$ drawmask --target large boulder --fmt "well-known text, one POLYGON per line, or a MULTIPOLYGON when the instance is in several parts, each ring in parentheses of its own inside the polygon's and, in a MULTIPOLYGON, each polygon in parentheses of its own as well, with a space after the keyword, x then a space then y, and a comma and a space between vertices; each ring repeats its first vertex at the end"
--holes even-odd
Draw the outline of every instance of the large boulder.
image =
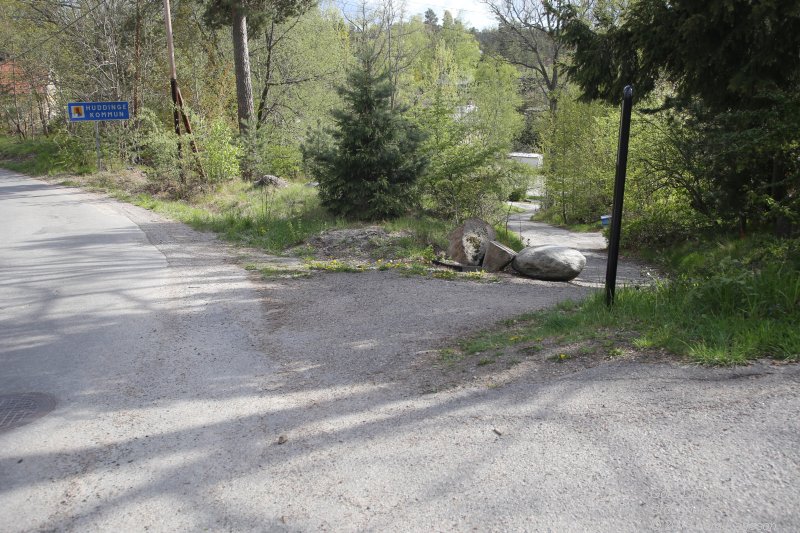
POLYGON ((538 279, 552 281, 569 281, 578 276, 585 266, 586 262, 585 256, 575 249, 554 245, 544 245, 546 246, 528 247, 519 252, 512 262, 512 267, 521 274, 538 279))
POLYGON ((488 272, 498 272, 507 266, 514 258, 517 255, 515 251, 496 241, 490 241, 487 246, 487 249, 482 263, 483 269, 488 272))
POLYGON ((449 257, 462 265, 477 266, 481 265, 488 246, 488 243, 496 238, 496 233, 492 226, 488 223, 480 219, 473 218, 466 220, 463 224, 452 231, 448 237, 449 243, 447 252, 449 257))
POLYGON ((254 187, 273 187, 278 189, 284 188, 289 186, 289 182, 279 177, 272 175, 267 174, 258 179, 254 183, 254 187))

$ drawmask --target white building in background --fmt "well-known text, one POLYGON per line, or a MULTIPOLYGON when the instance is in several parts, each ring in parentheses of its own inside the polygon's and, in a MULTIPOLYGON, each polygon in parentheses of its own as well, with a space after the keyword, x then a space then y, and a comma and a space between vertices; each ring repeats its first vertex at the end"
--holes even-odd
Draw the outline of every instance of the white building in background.
MULTIPOLYGON (((535 153, 513 152, 509 154, 509 158, 537 169, 540 169, 543 165, 543 158, 542 154, 535 153)), ((534 174, 527 192, 527 197, 542 197, 545 193, 545 189, 544 178, 540 172, 534 174)))
POLYGON ((510 158, 533 167, 538 168, 542 167, 543 163, 543 158, 542 154, 535 153, 513 152, 509 154, 510 158))

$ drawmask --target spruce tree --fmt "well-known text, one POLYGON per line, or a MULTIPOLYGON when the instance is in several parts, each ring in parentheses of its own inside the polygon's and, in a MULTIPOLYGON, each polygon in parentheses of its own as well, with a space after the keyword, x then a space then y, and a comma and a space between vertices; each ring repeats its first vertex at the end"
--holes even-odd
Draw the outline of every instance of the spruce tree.
POLYGON ((427 163, 418 148, 423 138, 422 133, 397 110, 390 107, 392 88, 387 72, 379 72, 373 58, 363 54, 347 78, 347 84, 338 90, 346 105, 333 113, 335 125, 327 140, 324 134, 315 134, 303 148, 304 157, 311 173, 319 183, 319 192, 322 205, 334 214, 352 219, 374 220, 396 217, 407 211, 415 202, 415 182, 427 163))

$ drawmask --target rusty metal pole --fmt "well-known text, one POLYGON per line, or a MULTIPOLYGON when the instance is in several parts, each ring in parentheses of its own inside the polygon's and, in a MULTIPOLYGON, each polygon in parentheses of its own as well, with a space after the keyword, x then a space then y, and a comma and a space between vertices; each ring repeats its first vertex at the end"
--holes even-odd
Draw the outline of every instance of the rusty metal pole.
POLYGON ((614 303, 616 279, 621 233, 621 223, 623 210, 624 190, 626 176, 632 107, 633 87, 629 85, 624 88, 619 135, 613 204, 610 233, 605 287, 606 291, 606 305, 610 307, 614 303))

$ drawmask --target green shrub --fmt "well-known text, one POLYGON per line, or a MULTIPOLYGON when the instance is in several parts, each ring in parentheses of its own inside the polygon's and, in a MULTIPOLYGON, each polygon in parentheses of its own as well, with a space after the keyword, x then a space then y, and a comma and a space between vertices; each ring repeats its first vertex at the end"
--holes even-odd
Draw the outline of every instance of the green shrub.
POLYGON ((526 196, 526 189, 515 189, 511 191, 508 197, 509 201, 517 202, 525 200, 526 196))
POLYGON ((138 160, 144 167, 148 179, 160 189, 176 188, 179 184, 181 172, 181 162, 178 157, 177 146, 177 140, 174 132, 165 127, 154 111, 145 108, 141 110, 139 117, 139 124, 135 134, 138 142, 138 160))
POLYGON ((240 156, 242 165, 251 169, 254 179, 269 174, 284 178, 295 179, 299 177, 302 170, 303 156, 299 144, 285 137, 280 131, 274 131, 267 127, 257 128, 254 121, 241 140, 242 150, 240 156))
POLYGON ((236 177, 240 175, 239 161, 241 149, 237 143, 234 133, 228 124, 218 117, 208 124, 200 120, 196 120, 195 138, 199 145, 199 159, 208 182, 216 183, 236 177))
POLYGON ((664 249, 686 241, 696 241, 707 234, 711 228, 711 223, 686 207, 682 209, 680 205, 665 205, 652 208, 627 210, 623 216, 623 225, 621 235, 621 245, 624 249, 635 250, 647 250, 664 249))
POLYGON ((92 135, 87 135, 85 130, 89 128, 84 128, 84 131, 73 134, 65 130, 58 131, 53 137, 53 142, 58 146, 58 150, 52 161, 52 165, 47 173, 56 173, 59 169, 77 174, 85 174, 97 170, 97 157, 92 135))

